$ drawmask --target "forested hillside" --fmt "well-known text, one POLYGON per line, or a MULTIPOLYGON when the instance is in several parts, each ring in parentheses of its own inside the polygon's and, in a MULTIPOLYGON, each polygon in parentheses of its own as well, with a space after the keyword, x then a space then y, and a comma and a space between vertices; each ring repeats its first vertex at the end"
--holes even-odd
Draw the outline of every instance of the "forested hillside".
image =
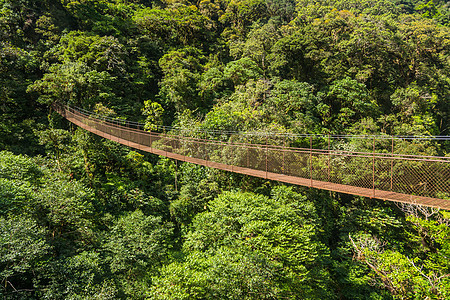
MULTIPOLYGON (((7 299, 450 299, 450 213, 442 211, 293 186, 180 162, 136 151, 74 127, 51 109, 51 103, 59 102, 88 109, 104 116, 144 122, 148 131, 160 125, 219 131, 416 136, 450 136, 450 6, 445 0, 198 0, 0 0, 0 297, 7 299)), ((450 143, 411 139, 395 149, 401 153, 450 156, 450 143)), ((360 144, 339 144, 339 148, 364 150, 360 144)))

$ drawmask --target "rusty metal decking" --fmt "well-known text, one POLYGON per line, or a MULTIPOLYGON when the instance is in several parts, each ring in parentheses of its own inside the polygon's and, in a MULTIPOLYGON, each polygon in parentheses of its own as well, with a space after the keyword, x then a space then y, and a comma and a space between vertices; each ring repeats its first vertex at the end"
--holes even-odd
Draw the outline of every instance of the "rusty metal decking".
POLYGON ((414 204, 450 210, 450 190, 450 157, 432 157, 378 153, 370 153, 316 149, 305 149, 271 145, 226 142, 150 132, 125 126, 90 116, 76 109, 56 104, 54 109, 72 123, 99 136, 139 150, 186 162, 223 170, 297 185, 391 201, 414 204))

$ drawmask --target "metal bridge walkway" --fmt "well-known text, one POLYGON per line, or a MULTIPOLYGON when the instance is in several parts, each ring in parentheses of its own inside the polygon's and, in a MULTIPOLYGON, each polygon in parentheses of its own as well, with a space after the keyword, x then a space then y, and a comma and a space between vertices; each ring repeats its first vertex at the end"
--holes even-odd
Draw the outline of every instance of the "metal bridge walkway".
POLYGON ((54 109, 69 121, 76 125, 97 135, 130 147, 181 161, 242 174, 298 185, 396 202, 409 203, 450 210, 450 157, 432 157, 396 154, 392 153, 370 153, 316 149, 294 148, 270 145, 229 142, 225 142, 152 132, 121 125, 114 121, 98 118, 80 110, 61 105, 54 105, 54 109))

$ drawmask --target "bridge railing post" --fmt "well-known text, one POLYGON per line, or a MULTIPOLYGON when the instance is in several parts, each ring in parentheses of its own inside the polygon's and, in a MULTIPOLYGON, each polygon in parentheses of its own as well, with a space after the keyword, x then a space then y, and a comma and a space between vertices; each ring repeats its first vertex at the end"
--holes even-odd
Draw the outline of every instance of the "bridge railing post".
POLYGON ((375 197, 375 135, 373 138, 373 147, 372 164, 372 183, 373 193, 373 197, 375 197))
POLYGON ((248 133, 246 137, 247 147, 246 155, 247 157, 247 168, 251 167, 250 166, 249 161, 249 153, 250 149, 249 140, 249 136, 248 133))
POLYGON ((287 173, 285 171, 285 160, 286 144, 286 136, 287 135, 283 134, 283 143, 282 160, 282 164, 281 173, 283 174, 287 173))
POLYGON ((268 177, 268 135, 266 132, 266 154, 265 159, 266 175, 266 180, 268 177))
POLYGON ((117 121, 117 130, 119 134, 118 133, 118 137, 122 139, 123 137, 123 132, 119 126, 119 121, 117 121))
POLYGON ((393 166, 394 158, 393 160, 394 154, 394 136, 392 136, 391 154, 391 164, 390 169, 391 167, 390 174, 390 189, 392 192, 393 188, 393 166))
POLYGON ((208 165, 208 138, 206 130, 204 132, 204 152, 205 150, 204 158, 206 162, 206 165, 208 165))
POLYGON ((309 155, 310 157, 309 162, 310 168, 309 172, 310 170, 310 185, 312 188, 313 184, 312 167, 312 134, 310 137, 310 155, 309 155))
POLYGON ((327 177, 329 183, 330 181, 330 155, 331 157, 330 148, 330 133, 328 136, 328 147, 327 158, 328 162, 327 177))
POLYGON ((153 133, 151 130, 149 133, 149 147, 152 148, 152 139, 153 133))

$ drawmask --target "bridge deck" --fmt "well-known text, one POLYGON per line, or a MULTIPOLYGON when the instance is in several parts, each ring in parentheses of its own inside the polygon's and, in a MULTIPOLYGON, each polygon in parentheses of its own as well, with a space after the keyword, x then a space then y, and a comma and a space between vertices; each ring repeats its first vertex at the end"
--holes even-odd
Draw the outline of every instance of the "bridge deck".
POLYGON ((209 160, 197 158, 155 148, 122 138, 100 130, 88 125, 77 116, 64 110, 59 112, 71 122, 76 125, 99 136, 139 150, 163 156, 185 162, 192 163, 218 169, 246 175, 298 185, 361 196, 391 201, 414 204, 443 209, 450 210, 450 200, 426 197, 376 189, 366 188, 341 184, 282 174, 249 168, 226 164, 209 160))

